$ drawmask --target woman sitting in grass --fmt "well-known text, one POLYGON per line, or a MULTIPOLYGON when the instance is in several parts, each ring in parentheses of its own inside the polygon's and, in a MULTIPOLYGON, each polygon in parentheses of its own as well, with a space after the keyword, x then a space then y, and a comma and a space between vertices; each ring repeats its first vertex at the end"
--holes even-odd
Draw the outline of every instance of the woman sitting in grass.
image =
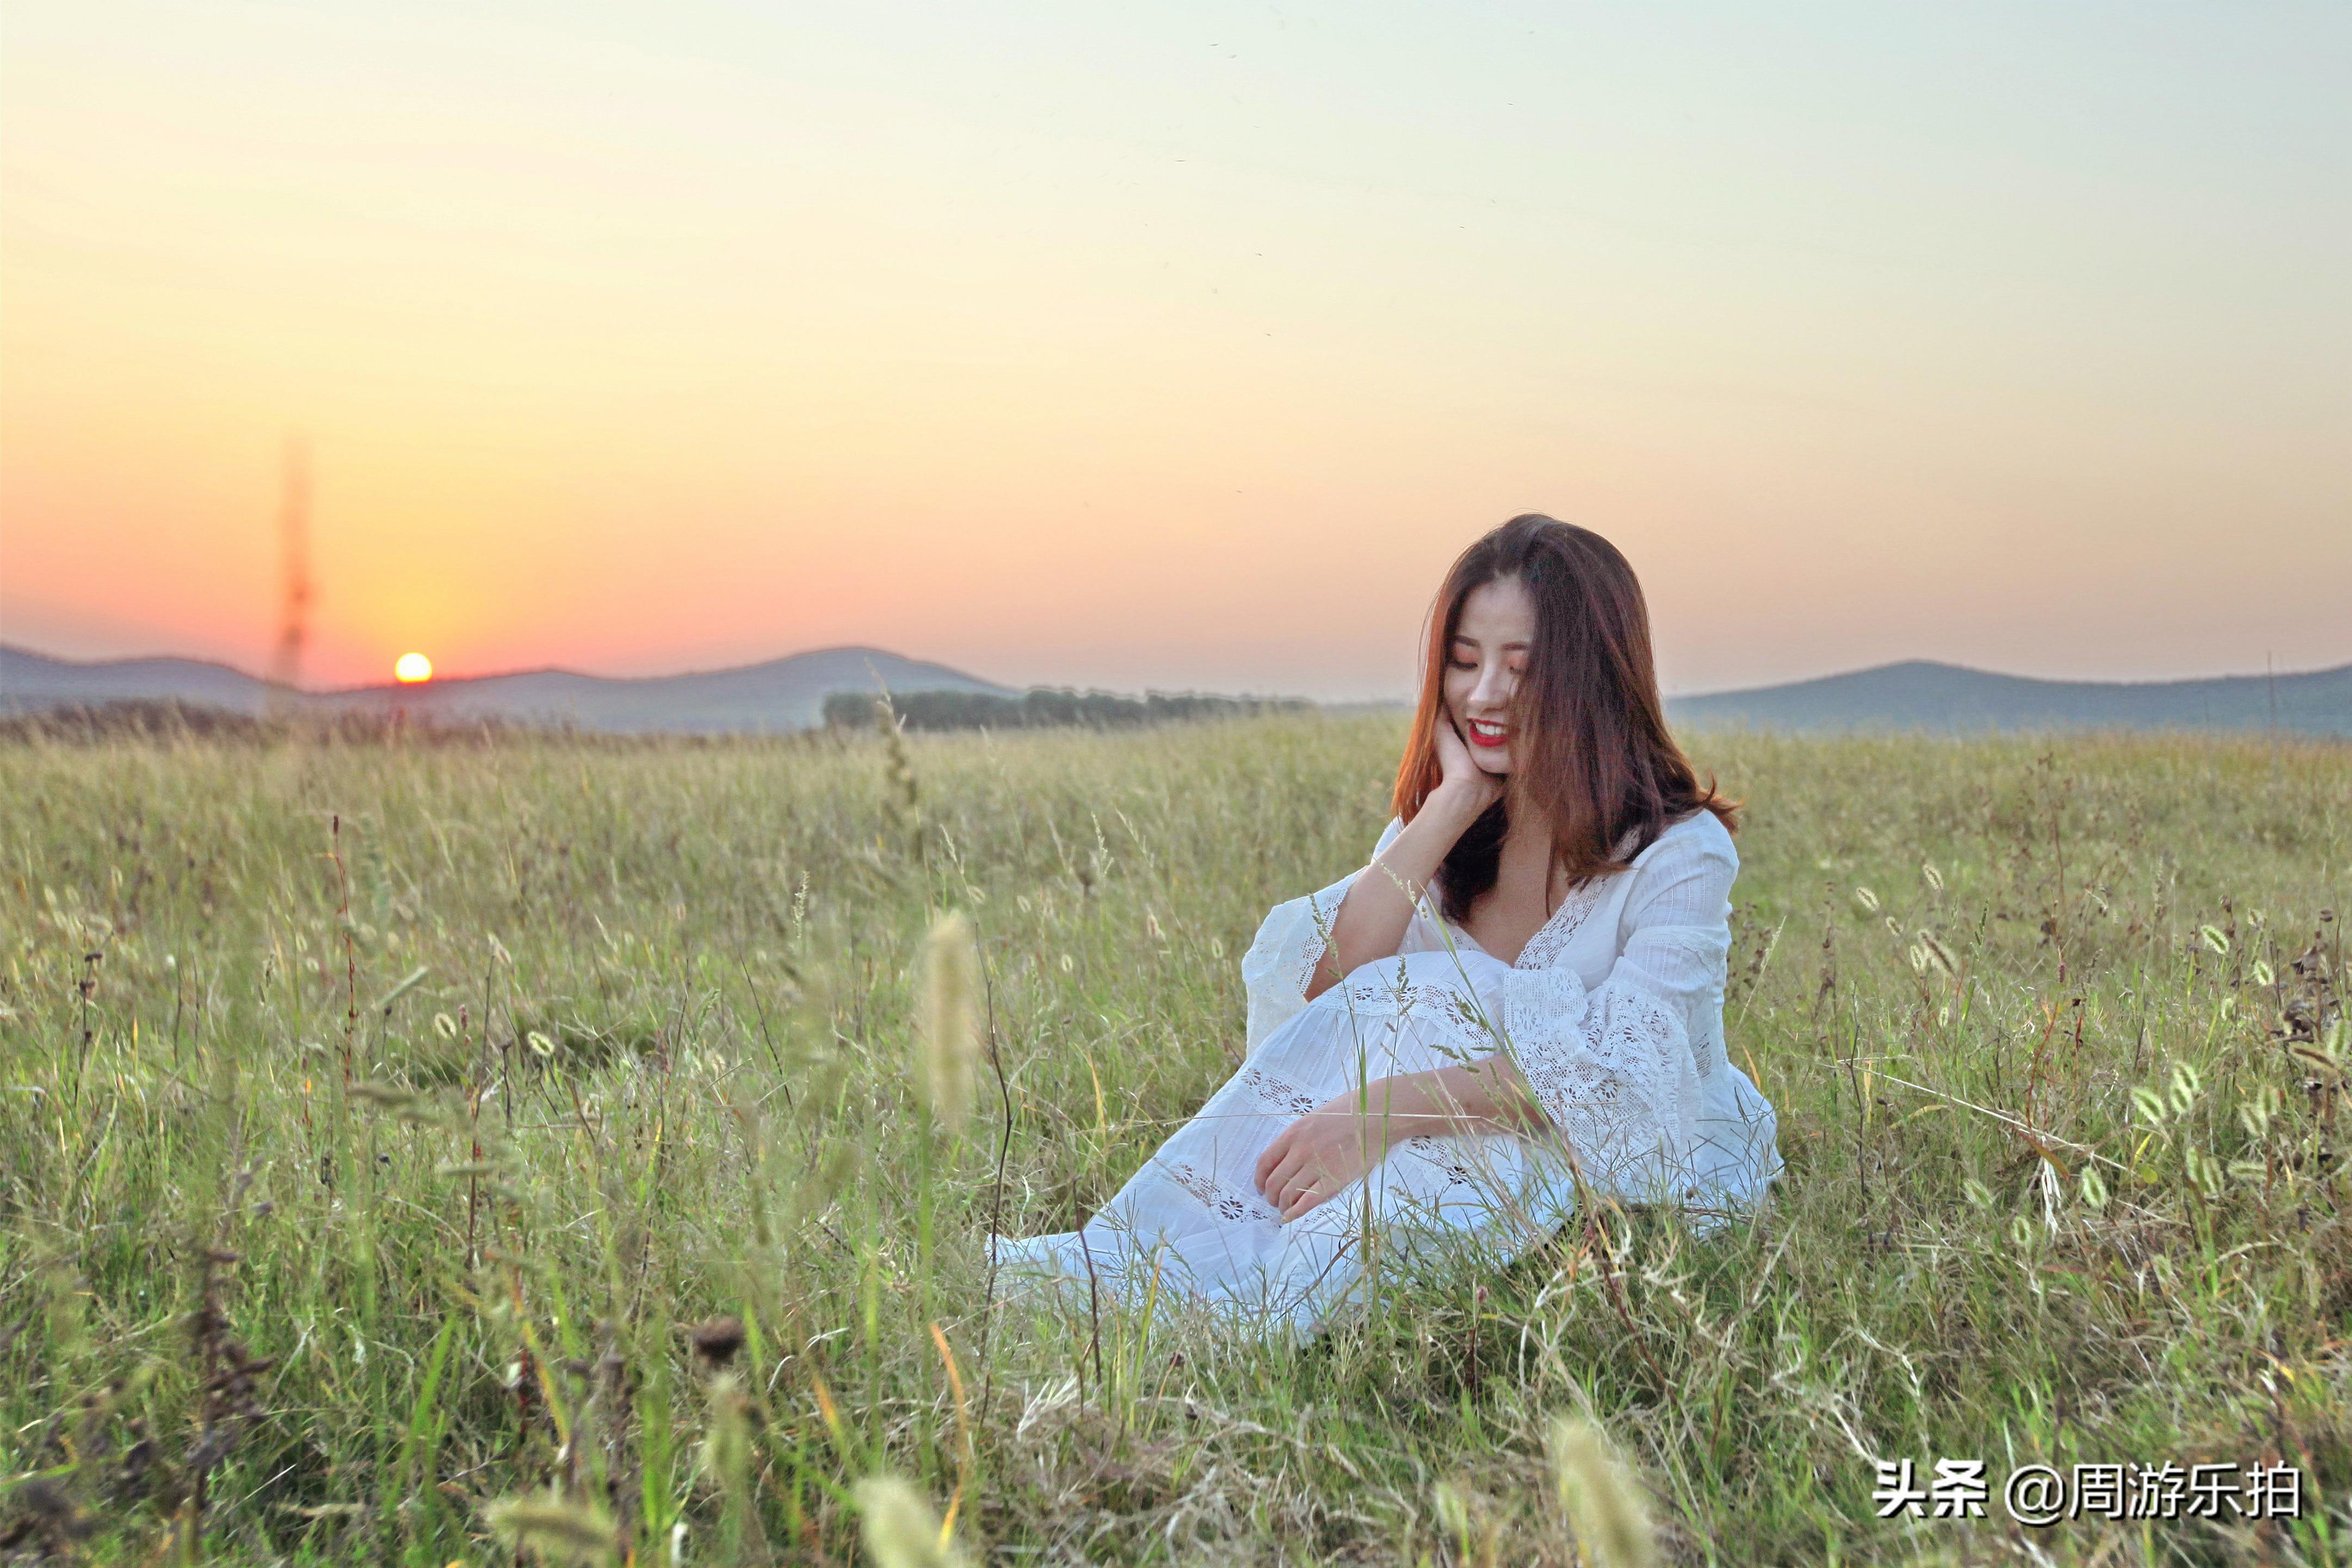
POLYGON ((1392 795, 1395 812, 1365 868, 1269 912, 1242 963, 1249 1006, 1246 1062, 1080 1231, 996 1244, 1007 1267, 1087 1289, 1150 1289, 1306 1333, 1362 1291, 1370 1258, 1392 1273, 1434 1241, 1468 1242, 1499 1264, 1550 1234, 1585 1200, 1681 1205, 1703 1228, 1759 1202, 1780 1164, 1773 1110, 1726 1053, 1722 1026, 1736 808, 1699 781, 1663 721, 1643 593, 1623 555, 1594 532, 1530 513, 1492 531, 1456 560, 1433 605, 1423 692, 1392 795))

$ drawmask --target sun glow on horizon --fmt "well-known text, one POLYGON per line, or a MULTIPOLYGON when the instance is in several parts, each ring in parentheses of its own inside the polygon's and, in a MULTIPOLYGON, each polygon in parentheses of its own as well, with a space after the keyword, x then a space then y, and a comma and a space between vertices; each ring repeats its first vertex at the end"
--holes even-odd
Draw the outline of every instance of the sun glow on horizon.
POLYGON ((394 666, 394 675, 399 683, 413 684, 429 681, 433 674, 433 667, 429 658, 422 653, 409 652, 398 657, 394 666))

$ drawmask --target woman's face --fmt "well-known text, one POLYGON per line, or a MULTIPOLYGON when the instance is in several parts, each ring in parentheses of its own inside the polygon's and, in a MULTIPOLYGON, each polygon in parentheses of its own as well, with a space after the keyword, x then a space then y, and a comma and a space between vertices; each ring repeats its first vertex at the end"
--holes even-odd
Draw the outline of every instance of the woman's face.
POLYGON ((1509 706, 1517 684, 1524 671, 1536 632, 1536 608, 1531 595, 1517 576, 1506 576, 1484 584, 1465 595, 1442 684, 1445 706, 1477 765, 1492 774, 1508 774, 1515 737, 1510 732, 1509 706))

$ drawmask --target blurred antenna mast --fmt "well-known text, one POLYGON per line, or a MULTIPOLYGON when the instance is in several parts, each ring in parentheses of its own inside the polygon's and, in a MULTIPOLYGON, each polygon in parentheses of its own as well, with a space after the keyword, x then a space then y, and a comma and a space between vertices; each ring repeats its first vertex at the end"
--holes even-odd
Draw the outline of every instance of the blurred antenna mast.
POLYGON ((310 484, 308 444, 300 435, 289 435, 284 447, 281 486, 280 531, 282 579, 281 624, 271 671, 273 703, 289 707, 299 686, 302 652, 307 637, 308 610, 311 596, 308 546, 310 484))

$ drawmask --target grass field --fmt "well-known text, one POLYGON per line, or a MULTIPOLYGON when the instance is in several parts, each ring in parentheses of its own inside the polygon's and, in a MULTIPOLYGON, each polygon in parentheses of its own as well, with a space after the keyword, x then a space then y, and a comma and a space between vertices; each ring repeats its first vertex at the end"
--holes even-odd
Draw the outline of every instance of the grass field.
POLYGON ((904 1476, 973 1562, 1570 1563, 1580 1560, 1545 1449, 1555 1416, 1588 1416, 1634 1469, 1667 1562, 2334 1563, 2352 1560, 2352 1441, 2340 917, 2352 908, 2352 752, 2339 746, 2166 738, 1965 742, 1698 735, 1693 750, 1748 805, 1726 1019, 1731 1051, 1779 1108, 1789 1176, 1762 1218, 1700 1242, 1664 1216, 1601 1213, 1505 1274, 1401 1289, 1303 1353, 989 1307, 983 1232, 1070 1228, 1237 1062, 1244 1009, 1236 961, 1266 909, 1360 865, 1382 824, 1400 722, 1276 718, 1128 733, 841 738, 709 745, 11 743, 0 764, 0 1552, 93 1562, 854 1562, 861 1551, 857 1482, 904 1476), (2293 1464, 2303 1473, 2301 1521, 2011 1523, 2000 1481, 2027 1461, 2293 1464), (925 933, 950 908, 973 918, 997 1062, 960 1133, 932 1128, 914 1058, 925 933), (1873 1458, 1987 1460, 1988 1518, 1875 1517, 1873 1458))

